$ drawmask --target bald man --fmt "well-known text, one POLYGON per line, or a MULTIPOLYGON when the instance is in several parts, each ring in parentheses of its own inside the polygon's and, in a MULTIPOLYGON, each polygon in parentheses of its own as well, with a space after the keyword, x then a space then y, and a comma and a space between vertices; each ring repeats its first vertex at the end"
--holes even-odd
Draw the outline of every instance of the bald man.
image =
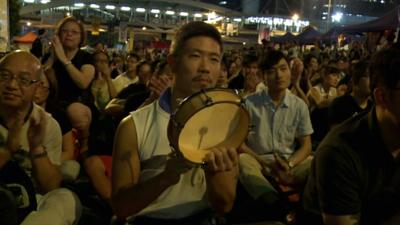
POLYGON ((32 53, 17 51, 9 54, 0 60, 0 178, 2 183, 8 183, 8 187, 16 185, 10 183, 6 175, 15 173, 15 168, 21 168, 31 179, 34 185, 34 190, 38 195, 36 199, 31 199, 24 198, 23 191, 30 188, 26 186, 18 186, 22 195, 17 197, 20 211, 27 205, 38 205, 29 215, 23 214, 19 217, 18 224, 22 221, 21 225, 40 224, 58 225, 74 224, 79 218, 80 206, 79 201, 70 190, 59 188, 62 177, 59 168, 61 161, 62 134, 58 123, 40 107, 33 103, 35 93, 43 72, 39 61, 32 53))

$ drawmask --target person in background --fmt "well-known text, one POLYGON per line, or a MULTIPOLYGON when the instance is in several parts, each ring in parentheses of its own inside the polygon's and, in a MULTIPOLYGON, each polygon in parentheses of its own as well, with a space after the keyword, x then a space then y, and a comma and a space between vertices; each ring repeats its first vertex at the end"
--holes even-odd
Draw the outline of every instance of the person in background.
POLYGON ((16 192, 19 207, 24 208, 33 203, 38 206, 25 217, 19 218, 22 225, 71 225, 77 223, 81 214, 80 202, 72 192, 66 189, 60 188, 62 178, 59 167, 61 163, 62 141, 61 129, 55 119, 34 103, 35 94, 43 73, 40 61, 33 54, 26 52, 18 51, 7 54, 0 62, 0 117, 2 122, 0 126, 0 170, 1 184, 7 176, 16 175, 16 168, 22 168, 26 174, 32 179, 36 193, 36 199, 27 199, 26 193, 29 186, 13 185, 20 190, 16 192), (13 166, 16 162, 17 166, 13 166))
POLYGON ((281 51, 274 50, 267 53, 261 64, 261 68, 268 87, 247 97, 245 103, 251 118, 252 130, 249 134, 244 149, 246 154, 241 154, 239 158, 240 172, 239 178, 241 183, 253 199, 264 203, 271 206, 271 210, 280 210, 281 205, 279 191, 270 183, 275 181, 282 184, 303 186, 308 175, 310 163, 311 145, 311 135, 313 131, 311 124, 308 108, 304 101, 291 93, 288 89, 291 79, 289 63, 281 51))
POLYGON ((111 75, 112 79, 115 79, 116 77, 124 72, 124 61, 122 56, 117 54, 118 53, 114 53, 112 58, 112 62, 111 66, 112 70, 112 74, 111 75))
POLYGON ((73 127, 77 130, 79 143, 83 149, 87 147, 87 143, 89 135, 89 129, 92 118, 92 111, 95 107, 89 89, 91 83, 95 75, 95 71, 91 54, 80 49, 85 44, 86 38, 86 32, 82 23, 73 17, 66 17, 59 22, 56 29, 55 35, 52 41, 52 49, 50 55, 44 64, 45 72, 57 80, 57 96, 56 103, 61 110, 65 111, 67 116, 73 127))
POLYGON ((335 127, 327 136, 318 148, 312 163, 311 172, 303 195, 305 213, 302 224, 327 225, 395 225, 400 224, 400 169, 399 159, 400 155, 400 66, 400 51, 399 46, 394 46, 378 52, 372 59, 370 69, 370 89, 375 103, 375 107, 371 111, 357 115, 335 127))
POLYGON ((48 32, 44 29, 42 28, 38 30, 38 37, 36 38, 32 44, 32 48, 31 48, 30 52, 34 55, 39 59, 40 59, 46 54, 49 47, 48 41, 46 37, 47 33, 48 32))
POLYGON ((125 88, 131 84, 135 84, 139 81, 139 77, 137 76, 137 72, 136 67, 137 69, 137 64, 140 60, 140 58, 137 54, 131 53, 127 56, 126 63, 126 71, 121 74, 118 75, 113 81, 117 94, 123 90, 125 88))
POLYGON ((362 62, 358 62, 352 66, 350 71, 351 77, 349 90, 350 92, 342 96, 335 98, 329 108, 328 114, 330 127, 338 124, 355 115, 364 111, 368 111, 372 108, 373 104, 371 98, 370 83, 368 67, 368 63, 362 62))
POLYGON ((70 182, 76 180, 79 174, 80 170, 80 164, 76 161, 78 153, 73 129, 71 125, 68 121, 66 114, 61 109, 57 107, 56 101, 57 85, 56 80, 48 74, 44 73, 44 75, 38 84, 39 84, 34 96, 34 102, 41 107, 51 114, 53 118, 57 121, 60 126, 62 133, 62 150, 61 159, 62 163, 60 167, 64 182, 70 182))

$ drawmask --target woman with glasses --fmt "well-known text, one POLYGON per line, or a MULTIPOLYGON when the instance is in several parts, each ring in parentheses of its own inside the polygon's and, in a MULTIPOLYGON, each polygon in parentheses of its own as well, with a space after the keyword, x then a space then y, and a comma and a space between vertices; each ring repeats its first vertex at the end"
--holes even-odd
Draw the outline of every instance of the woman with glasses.
POLYGON ((92 61, 92 55, 79 49, 84 45, 86 38, 85 30, 83 26, 79 21, 72 17, 67 17, 60 21, 56 29, 56 34, 52 41, 52 50, 50 56, 45 64, 46 72, 51 74, 56 78, 58 85, 57 103, 66 113, 71 124, 78 132, 78 138, 82 149, 87 147, 87 140, 89 133, 89 127, 92 116, 91 108, 94 108, 93 99, 88 88, 94 77, 95 71, 92 61))

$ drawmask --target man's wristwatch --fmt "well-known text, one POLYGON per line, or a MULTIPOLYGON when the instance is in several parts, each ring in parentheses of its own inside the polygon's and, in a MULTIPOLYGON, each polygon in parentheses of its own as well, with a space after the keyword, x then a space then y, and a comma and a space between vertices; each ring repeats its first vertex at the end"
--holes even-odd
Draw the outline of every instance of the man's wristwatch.
POLYGON ((31 159, 36 159, 41 158, 47 156, 47 152, 45 148, 43 147, 42 146, 43 150, 43 151, 39 153, 31 153, 30 155, 31 159))

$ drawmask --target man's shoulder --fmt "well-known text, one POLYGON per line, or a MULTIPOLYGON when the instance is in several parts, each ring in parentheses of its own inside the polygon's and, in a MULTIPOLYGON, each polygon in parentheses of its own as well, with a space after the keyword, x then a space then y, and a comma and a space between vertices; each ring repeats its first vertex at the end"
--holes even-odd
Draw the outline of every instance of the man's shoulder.
POLYGON ((263 101, 265 101, 265 93, 263 92, 267 91, 263 89, 263 90, 258 91, 251 94, 245 97, 246 102, 252 103, 254 104, 259 103, 263 101))
POLYGON ((286 92, 286 97, 288 98, 288 102, 289 106, 292 105, 292 106, 303 107, 308 108, 307 104, 304 101, 304 100, 299 97, 291 92, 291 91, 287 89, 286 92))
POLYGON ((113 81, 119 81, 125 78, 125 72, 124 72, 120 74, 113 79, 113 81))
POLYGON ((322 149, 325 151, 339 150, 350 151, 357 154, 363 152, 364 147, 368 147, 372 140, 368 138, 370 136, 369 132, 368 121, 368 114, 364 113, 365 114, 360 114, 334 127, 327 135, 321 143, 317 150, 322 149))

